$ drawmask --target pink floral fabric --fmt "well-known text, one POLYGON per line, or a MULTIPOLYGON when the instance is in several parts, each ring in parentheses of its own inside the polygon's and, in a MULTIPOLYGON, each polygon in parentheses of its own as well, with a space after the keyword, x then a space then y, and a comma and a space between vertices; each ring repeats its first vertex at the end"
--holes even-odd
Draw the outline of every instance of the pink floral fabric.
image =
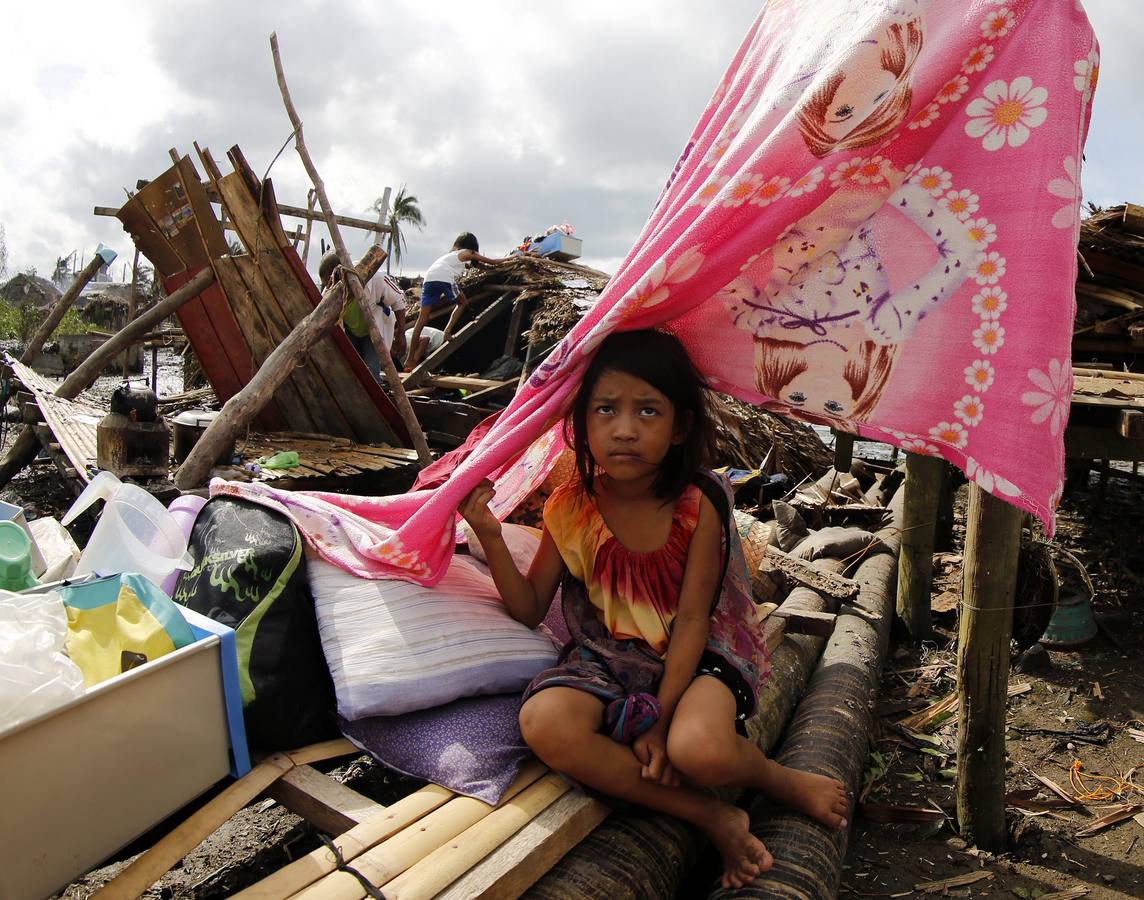
POLYGON ((483 476, 496 480, 495 512, 506 514, 541 481, 563 448, 557 424, 595 347, 611 331, 661 326, 677 334, 713 387, 775 411, 951 461, 982 488, 1052 524, 1063 481, 1063 435, 1071 394, 1070 355, 1080 198, 1080 161, 1100 62, 1096 40, 1079 1, 769 0, 753 24, 697 124, 640 236, 597 302, 533 375, 449 481, 435 490, 378 499, 280 492, 264 486, 216 482, 211 489, 267 502, 289 512, 325 558, 365 577, 401 576, 432 584, 443 572, 455 538, 455 509, 483 476))

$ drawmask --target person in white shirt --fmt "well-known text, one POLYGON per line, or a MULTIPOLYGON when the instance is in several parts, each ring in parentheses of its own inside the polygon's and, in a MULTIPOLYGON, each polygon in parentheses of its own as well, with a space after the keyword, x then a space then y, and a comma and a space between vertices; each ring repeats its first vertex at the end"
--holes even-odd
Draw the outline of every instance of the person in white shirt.
POLYGON ((445 341, 449 340, 465 306, 466 298, 457 285, 457 280, 469 263, 485 266, 495 265, 503 261, 485 257, 478 253, 479 246, 477 238, 470 232, 462 232, 455 241, 450 252, 438 258, 428 269, 422 289, 419 314, 408 343, 410 352, 405 370, 410 371, 420 362, 419 339, 433 309, 439 306, 452 303, 456 305, 443 332, 445 341))

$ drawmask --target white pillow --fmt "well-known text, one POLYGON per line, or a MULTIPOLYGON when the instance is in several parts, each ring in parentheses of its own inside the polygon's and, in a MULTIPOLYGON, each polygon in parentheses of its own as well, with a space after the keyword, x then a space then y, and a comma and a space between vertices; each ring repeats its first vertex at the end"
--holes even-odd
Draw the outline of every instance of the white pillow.
MULTIPOLYGON (((538 550, 542 534, 540 529, 512 523, 502 523, 502 535, 511 556, 519 571, 526 575, 538 550)), ((487 557, 483 547, 466 520, 462 527, 471 556, 480 562, 487 565, 487 557)))
POLYGON ((513 620, 506 612, 487 569, 470 557, 455 554, 445 577, 431 589, 405 581, 361 579, 319 558, 306 560, 324 654, 334 682, 339 714, 350 720, 376 715, 393 715, 443 704, 462 697, 521 691, 536 674, 556 664, 557 650, 547 637, 513 620))

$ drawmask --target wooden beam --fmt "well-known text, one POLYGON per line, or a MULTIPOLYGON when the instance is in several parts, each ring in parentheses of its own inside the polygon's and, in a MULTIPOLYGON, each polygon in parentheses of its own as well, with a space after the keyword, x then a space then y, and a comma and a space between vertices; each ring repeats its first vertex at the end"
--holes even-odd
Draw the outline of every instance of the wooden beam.
MULTIPOLYGON (((389 226, 349 216, 335 215, 334 220, 338 224, 380 234, 388 234, 390 230, 389 226)), ((283 215, 304 219, 310 221, 325 221, 322 212, 285 204, 277 204, 278 211, 283 215)), ((97 216, 116 217, 119 211, 116 207, 93 206, 93 214, 97 216)), ((207 189, 208 197, 214 202, 220 202, 217 195, 208 185, 207 189)))
POLYGON ((852 467, 853 455, 853 450, 855 439, 853 435, 832 429, 835 441, 834 456, 834 470, 840 473, 849 473, 852 467))
POLYGON ((267 789, 267 794, 330 836, 342 834, 371 817, 384 811, 384 807, 308 765, 300 765, 285 774, 267 789))
POLYGON ((502 387, 507 384, 515 384, 516 378, 506 381, 467 376, 440 375, 431 377, 426 380, 426 384, 433 387, 452 390, 482 390, 495 387, 502 387))
POLYGON ((1005 817, 1005 724, 1010 642, 1023 511, 988 494, 977 485, 971 483, 964 556, 963 591, 957 665, 959 703, 957 805, 960 834, 972 845, 991 852, 1003 852, 1008 836, 1005 817))
POLYGON ((823 611, 785 609, 780 606, 770 614, 783 621, 785 634, 806 634, 824 637, 828 637, 833 634, 837 619, 836 614, 823 611))
POLYGON ((1126 203, 1124 209, 1122 222, 1125 230, 1140 235, 1144 235, 1144 207, 1130 203, 1126 203))
POLYGON ((470 322, 454 335, 453 339, 445 343, 421 362, 412 372, 405 376, 403 383, 407 388, 418 387, 430 377, 433 369, 463 346, 482 330, 504 310, 513 297, 512 293, 505 293, 478 314, 476 318, 470 322))
POLYGON ((905 497, 896 605, 897 616, 903 622, 913 642, 929 641, 933 636, 931 618, 932 557, 942 486, 946 465, 943 459, 909 452, 906 459, 905 497))
POLYGON ((851 600, 859 594, 860 586, 856 581, 831 572, 822 571, 807 561, 790 556, 776 547, 768 546, 758 569, 767 571, 778 570, 799 584, 809 588, 829 598, 841 601, 851 600))
MULTIPOLYGON (((46 318, 29 341, 19 361, 27 366, 31 364, 48 338, 85 287, 105 263, 104 257, 97 252, 80 273, 76 276, 66 292, 53 304, 46 318)), ((115 254, 111 251, 107 251, 111 256, 111 260, 115 260, 115 254)))

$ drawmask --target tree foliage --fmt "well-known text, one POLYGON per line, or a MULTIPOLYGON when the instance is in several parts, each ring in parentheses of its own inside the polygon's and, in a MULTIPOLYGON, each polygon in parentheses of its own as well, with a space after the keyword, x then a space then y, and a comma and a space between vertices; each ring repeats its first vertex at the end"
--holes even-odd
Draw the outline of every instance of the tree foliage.
MULTIPOLYGON (((402 185, 398 191, 389 210, 386 223, 390 227, 386 247, 388 254, 386 261, 386 271, 390 273, 392 263, 399 266, 406 247, 405 237, 402 232, 403 226, 408 225, 422 231, 426 224, 416 196, 408 193, 406 185, 402 185)), ((377 199, 371 208, 375 211, 385 213, 381 208, 381 198, 377 199)))

